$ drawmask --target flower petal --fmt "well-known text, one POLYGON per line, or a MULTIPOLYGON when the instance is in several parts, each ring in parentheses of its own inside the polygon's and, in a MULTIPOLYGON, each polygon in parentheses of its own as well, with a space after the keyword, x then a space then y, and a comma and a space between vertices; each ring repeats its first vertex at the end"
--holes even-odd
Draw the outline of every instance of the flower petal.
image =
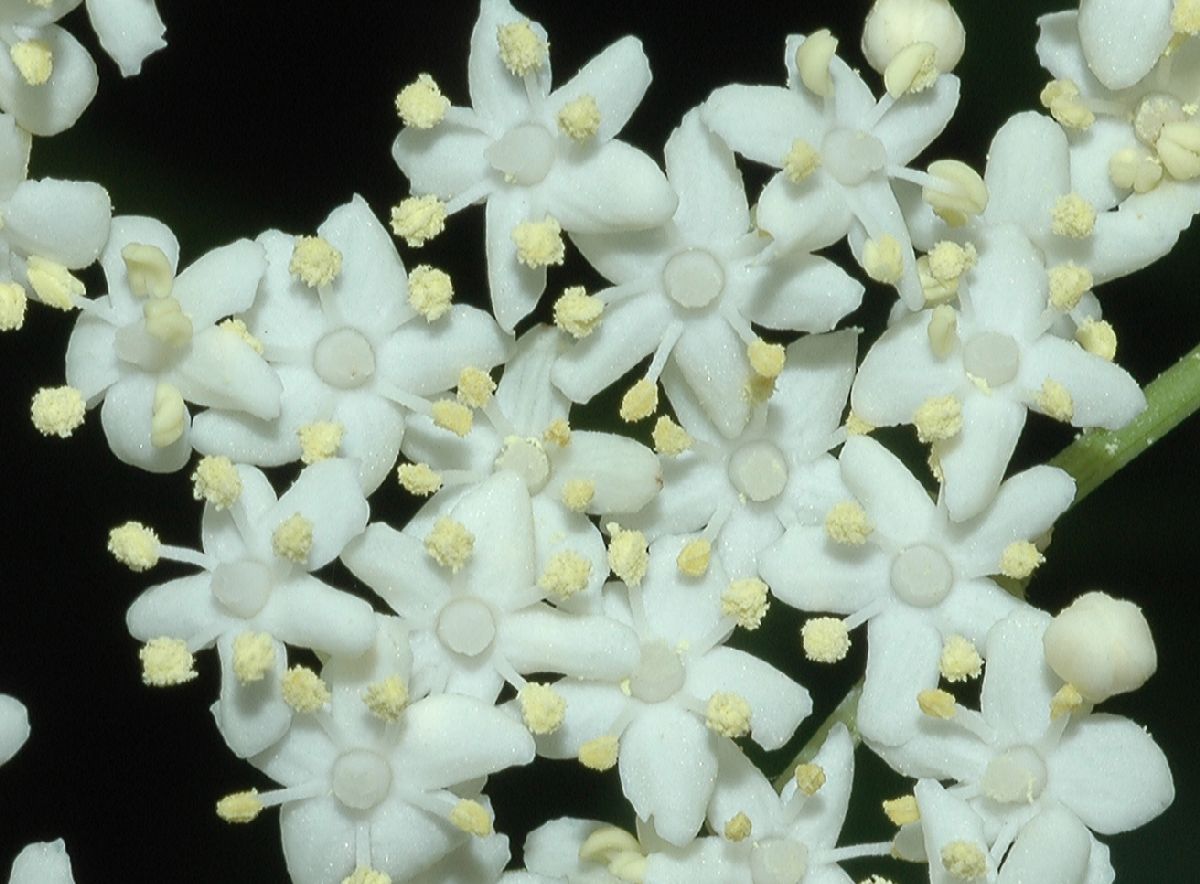
POLYGON ((840 459, 843 480, 862 506, 877 531, 898 549, 923 541, 929 537, 937 523, 936 508, 928 493, 896 456, 870 437, 857 435, 846 440, 840 459))
POLYGON ((1033 744, 1042 738, 1051 722, 1051 700, 1063 683, 1045 663, 1043 648, 1043 634, 1051 618, 1045 613, 1027 606, 1014 612, 993 626, 988 633, 985 653, 987 661, 979 708, 986 721, 1016 743, 1033 744))
POLYGON ((615 680, 628 676, 636 667, 639 657, 639 645, 636 636, 630 628, 607 617, 596 615, 566 614, 544 604, 536 604, 507 615, 500 628, 497 640, 504 657, 520 673, 553 672, 575 677, 602 680, 615 680))
POLYGON ((1148 74, 1165 50, 1173 34, 1170 19, 1172 5, 1167 2, 1145 2, 1141 0, 1081 0, 1078 18, 1079 39, 1089 66, 1101 82, 1111 89, 1122 89, 1132 86, 1148 74))
POLYGON ((621 141, 613 140, 573 153, 569 160, 557 162, 541 185, 541 195, 549 213, 555 217, 565 231, 591 234, 654 227, 665 223, 676 211, 678 201, 666 177, 653 160, 643 152, 621 141))
POLYGON ((110 448, 121 461, 148 471, 158 473, 173 472, 182 468, 190 458, 192 451, 190 436, 190 414, 184 409, 182 434, 177 440, 165 447, 155 447, 151 441, 151 425, 157 380, 153 375, 128 374, 108 388, 101 410, 101 422, 110 448))
POLYGON ((556 117, 563 106, 585 95, 595 100, 600 112, 600 122, 595 137, 600 142, 608 141, 622 129, 638 106, 651 82, 650 66, 641 42, 637 37, 624 36, 611 44, 590 60, 565 84, 549 95, 546 102, 546 112, 556 117))
POLYGON ((108 238, 112 212, 108 192, 98 184, 90 182, 64 181, 48 179, 21 182, 3 210, 4 236, 15 251, 56 260, 69 268, 80 268, 95 262, 108 238))
POLYGON ((274 660, 273 667, 260 680, 242 684, 233 670, 234 651, 233 647, 238 631, 230 630, 221 635, 217 643, 221 664, 221 686, 220 695, 212 710, 218 729, 230 750, 241 759, 258 754, 277 742, 286 732, 292 720, 292 710, 283 699, 280 689, 280 681, 287 669, 287 653, 283 643, 273 638, 274 660))
POLYGON ((1102 427, 1108 429, 1118 429, 1126 425, 1146 408, 1146 399, 1136 381, 1122 368, 1082 349, 1077 343, 1046 334, 1028 348, 1023 355, 1020 379, 1033 394, 1029 406, 1039 410, 1035 394, 1045 379, 1051 379, 1061 384, 1070 395, 1073 406, 1072 425, 1079 427, 1102 427))
POLYGON ((923 615, 903 604, 894 604, 868 622, 869 649, 865 680, 858 707, 858 726, 864 736, 876 742, 891 746, 902 744, 914 733, 920 717, 917 694, 938 684, 942 640, 937 630, 923 615))
POLYGON ((688 661, 685 689, 704 703, 716 691, 734 692, 749 703, 751 710, 751 738, 766 750, 781 748, 791 737, 799 724, 812 710, 812 700, 805 689, 771 665, 744 651, 718 646, 699 657, 688 661))
POLYGON ((961 521, 980 513, 994 498, 1025 422, 1026 410, 1025 405, 994 395, 973 394, 965 397, 962 408, 963 429, 938 454, 943 477, 942 500, 952 520, 961 521))
POLYGON ((793 252, 768 263, 748 265, 743 269, 745 298, 738 308, 750 321, 775 329, 814 332, 829 331, 843 318, 860 305, 864 291, 864 286, 832 262, 820 256, 793 252))
POLYGON ((153 0, 88 0, 87 5, 88 16, 105 52, 117 62, 123 76, 129 77, 140 73, 142 63, 146 57, 164 47, 166 43, 163 37, 165 27, 153 0))
POLYGON ((679 205, 673 219, 683 236, 697 243, 722 242, 732 241, 750 229, 750 215, 742 177, 735 164, 733 154, 701 121, 700 111, 694 109, 685 115, 680 125, 671 134, 665 146, 665 160, 668 179, 678 195, 679 205))
POLYGON ((51 23, 37 30, 37 39, 46 44, 53 59, 53 71, 49 80, 40 85, 29 85, 16 68, 8 51, 0 52, 0 105, 15 118, 18 124, 37 136, 49 136, 61 133, 75 123, 96 94, 98 82, 97 68, 86 49, 70 33, 51 23))

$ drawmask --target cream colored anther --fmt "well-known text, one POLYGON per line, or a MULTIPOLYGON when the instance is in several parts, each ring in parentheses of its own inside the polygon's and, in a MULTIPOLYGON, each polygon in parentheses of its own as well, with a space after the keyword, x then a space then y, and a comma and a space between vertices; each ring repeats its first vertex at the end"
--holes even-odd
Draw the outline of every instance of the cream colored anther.
POLYGON ((923 91, 934 85, 939 73, 934 61, 936 54, 936 47, 927 42, 919 42, 910 44, 899 51, 887 66, 884 72, 884 84, 889 95, 894 98, 899 98, 904 95, 923 91))
POLYGON ((832 94, 834 85, 830 71, 830 64, 837 50, 838 40, 825 28, 808 36, 797 49, 795 55, 795 64, 801 81, 811 92, 821 97, 827 97, 832 94))
POLYGON ((1176 180, 1189 180, 1200 176, 1200 124, 1188 121, 1167 123, 1161 129, 1156 145, 1158 156, 1166 170, 1176 180))
POLYGON ((939 181, 938 186, 925 186, 922 190, 922 199, 932 207, 937 214, 949 223, 959 225, 965 223, 967 216, 978 215, 986 209, 989 197, 987 188, 981 176, 965 163, 955 160, 939 160, 929 164, 928 173, 939 181))
POLYGON ((191 320, 183 311, 177 299, 170 297, 148 299, 143 305, 146 332, 158 341, 173 347, 182 347, 192 339, 193 327, 191 320))
POLYGON ((121 250, 121 255, 126 267, 126 273, 130 291, 137 297, 165 298, 171 295, 174 278, 174 272, 168 259, 161 249, 153 245, 130 243, 121 250))

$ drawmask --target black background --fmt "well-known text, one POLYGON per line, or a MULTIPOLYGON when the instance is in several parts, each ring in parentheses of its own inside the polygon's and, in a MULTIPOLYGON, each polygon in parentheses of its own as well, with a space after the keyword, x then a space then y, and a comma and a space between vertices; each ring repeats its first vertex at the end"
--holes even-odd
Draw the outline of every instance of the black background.
MULTIPOLYGON (((176 572, 137 576, 121 569, 103 551, 108 527, 134 517, 157 527, 166 542, 197 546, 199 513, 185 475, 149 476, 121 465, 107 451, 95 412, 71 441, 44 440, 28 424, 28 400, 39 386, 60 384, 71 318, 32 306, 25 330, 0 337, 0 689, 27 703, 35 732, 28 745, 0 773, 0 879, 21 844, 65 836, 80 884, 113 881, 285 881, 274 811, 247 827, 230 827, 214 817, 213 802, 228 791, 269 783, 223 748, 207 708, 216 693, 215 655, 199 656, 200 680, 162 692, 141 686, 135 644, 124 631, 124 609, 141 589, 176 572)), ((147 61, 141 77, 127 80, 92 46, 101 70, 100 95, 73 131, 35 144, 30 175, 97 180, 109 188, 117 213, 154 215, 170 225, 182 241, 182 267, 216 245, 272 227, 307 233, 356 191, 381 215, 407 191, 388 151, 398 127, 391 102, 397 88, 428 70, 457 104, 467 103, 466 56, 474 3, 415 4, 374 0, 345 3, 162 3, 170 46, 147 61)), ((1195 701, 1196 541, 1200 429, 1193 419, 1061 520, 1050 556, 1033 586, 1032 601, 1054 611, 1081 591, 1099 586, 1143 604, 1158 638, 1161 671, 1140 693, 1108 704, 1148 727, 1171 758, 1180 797, 1167 813, 1138 833, 1109 839, 1120 881, 1192 880, 1198 774, 1190 703, 1195 701)), ((549 29, 557 84, 618 36, 634 32, 644 40, 656 80, 623 136, 661 159, 661 145, 684 112, 725 82, 779 83, 784 35, 830 26, 855 64, 862 4, 739 4, 726 12, 675 0, 586 4, 527 0, 519 8, 549 29)), ((962 103, 951 127, 930 153, 982 165, 989 135, 1012 112, 1033 107, 1045 79, 1033 53, 1036 16, 1055 7, 1048 2, 962 3, 968 34, 962 103)), ((1099 292, 1120 337, 1119 361, 1145 383, 1195 343, 1200 317, 1196 287, 1196 236, 1188 235, 1168 261, 1099 292)), ((555 764, 537 778, 513 771, 495 779, 492 790, 502 831, 519 832, 563 811, 587 816, 595 799, 618 814, 616 777, 579 777, 574 765, 555 764)), ((429 261, 449 267, 463 296, 483 292, 481 212, 469 211, 423 254, 400 248, 407 265, 429 261)), ((855 805, 843 842, 879 840, 891 832, 872 799, 904 788, 861 750, 855 805)), ((792 663, 824 713, 855 674, 852 662, 831 672, 792 663)), ((1015 465, 1043 460, 1071 439, 1069 432, 1034 417, 1015 465)), ((772 660, 793 658, 795 619, 776 606, 772 660)), ((898 880, 924 880, 923 871, 868 863, 849 866, 856 879, 878 870, 898 880)), ((875 329, 889 301, 878 291, 855 321, 875 329)), ((387 488, 372 500, 376 515, 396 513, 398 496, 387 488)), ((64 23, 85 42, 94 44, 81 9, 64 23)), ((763 172, 747 169, 751 189, 762 184, 763 172)), ((550 286, 575 283, 563 273, 550 286)))

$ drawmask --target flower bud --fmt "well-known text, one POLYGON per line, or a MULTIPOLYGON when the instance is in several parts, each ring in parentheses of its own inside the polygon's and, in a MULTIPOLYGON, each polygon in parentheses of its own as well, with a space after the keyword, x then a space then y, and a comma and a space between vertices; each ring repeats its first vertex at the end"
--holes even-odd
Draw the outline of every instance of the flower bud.
POLYGON ((1149 627, 1139 607, 1129 601, 1116 599, 1102 592, 1090 592, 1081 596, 1056 616, 1047 628, 1042 641, 1048 665, 1058 676, 1076 687, 1087 700, 1096 704, 1113 695, 1136 690, 1157 670, 1157 655, 1149 627))
POLYGON ((929 43, 935 48, 934 65, 940 73, 950 72, 962 57, 965 46, 965 31, 961 21, 947 0, 876 0, 866 18, 862 39, 862 50, 872 68, 882 75, 894 58, 908 46, 918 43, 929 43))

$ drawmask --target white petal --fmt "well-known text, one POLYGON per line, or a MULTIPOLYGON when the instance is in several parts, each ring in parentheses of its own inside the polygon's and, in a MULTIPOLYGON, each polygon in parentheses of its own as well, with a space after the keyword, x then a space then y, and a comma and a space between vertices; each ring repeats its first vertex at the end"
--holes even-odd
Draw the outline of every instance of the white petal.
POLYGON ((0 105, 16 119, 17 123, 37 136, 48 136, 60 133, 73 125, 96 94, 98 79, 96 66, 85 48, 69 33, 56 25, 48 25, 38 31, 37 38, 46 44, 53 56, 53 71, 49 80, 41 85, 28 85, 16 68, 8 51, 0 52, 0 105))
POLYGON ((1079 38, 1077 10, 1067 10, 1061 12, 1049 13, 1038 18, 1039 36, 1036 45, 1037 54, 1041 64, 1054 78, 1073 80, 1085 95, 1106 98, 1111 97, 1107 89, 1095 77, 1088 65, 1079 38))
POLYGON ((419 539, 398 531, 382 523, 375 523, 347 546, 341 558, 351 572, 371 588, 399 614, 409 620, 421 624, 429 623, 449 593, 445 579, 419 539))
POLYGON ((236 333, 216 326, 209 326, 194 336, 188 354, 169 375, 169 381, 177 387, 185 400, 200 405, 235 411, 242 411, 254 417, 268 420, 279 415, 282 385, 276 372, 236 333))
POLYGON ((841 423, 854 373, 858 330, 851 330, 806 336, 788 346, 786 366, 776 382, 776 392, 769 407, 768 425, 774 438, 783 442, 794 463, 811 461, 828 451, 834 445, 834 434, 841 423))
POLYGON ((256 622, 279 639, 295 646, 317 649, 323 652, 350 657, 364 654, 375 640, 377 631, 375 613, 365 601, 344 591, 338 590, 307 574, 299 574, 273 589, 267 603, 256 618, 256 622))
POLYGON ((926 854, 929 858, 930 884, 956 884, 963 879, 951 875, 940 861, 942 847, 953 842, 960 841, 972 844, 987 857, 987 880, 994 880, 996 872, 994 862, 988 854, 982 822, 978 816, 963 799, 947 791, 935 780, 922 780, 915 786, 914 793, 919 806, 926 854))
POLYGON ((172 292, 197 327, 207 326, 226 316, 247 311, 253 302, 261 279, 267 268, 266 254, 262 244, 246 239, 242 239, 228 245, 214 249, 200 258, 178 275, 172 292))
POLYGON ((885 144, 889 165, 906 166, 943 131, 953 115, 959 100, 960 80, 952 74, 941 74, 932 87, 916 94, 905 95, 894 104, 871 130, 871 134, 885 144))
POLYGON ((325 311, 334 313, 338 322, 357 328, 375 339, 389 334, 414 313, 407 303, 408 293, 407 278, 393 240, 362 197, 356 195, 350 202, 335 209, 318 229, 318 234, 338 249, 342 256, 341 272, 330 284, 325 311))
MULTIPOLYGON (((501 60, 497 38, 498 30, 502 25, 528 20, 515 10, 507 0, 483 0, 471 37, 468 70, 469 88, 473 106, 481 118, 502 129, 519 122, 529 113, 529 101, 523 79, 510 73, 501 60)), ((543 96, 548 95, 551 79, 549 60, 532 74, 538 91, 543 96)), ((543 42, 548 42, 545 30, 539 23, 530 20, 529 25, 543 42)))
POLYGON ((115 327, 90 312, 81 311, 69 339, 66 352, 66 382, 77 389, 88 403, 93 407, 101 394, 121 377, 121 364, 115 352, 115 327))
POLYGON ((201 639, 208 643, 219 633, 237 620, 217 600, 212 591, 212 575, 208 571, 176 579, 152 587, 143 592, 129 607, 126 617, 126 625, 131 635, 140 641, 148 641, 157 637, 167 636, 185 639, 201 639))
POLYGON ((526 331, 517 341, 513 355, 505 364, 503 375, 496 391, 496 403, 519 435, 539 436, 553 420, 567 417, 569 404, 563 395, 547 382, 554 364, 565 349, 566 343, 562 334, 552 326, 540 325, 526 331))
POLYGON ((638 638, 630 628, 607 617, 570 614, 558 611, 548 605, 536 604, 506 616, 497 636, 499 650, 519 673, 553 672, 575 677, 602 680, 615 680, 628 676, 636 667, 639 657, 638 638))
POLYGON ((701 117, 705 125, 718 136, 734 151, 749 159, 780 169, 796 138, 803 138, 818 151, 828 126, 818 101, 809 100, 801 93, 781 87, 730 85, 716 89, 701 108, 701 117))
POLYGON ((62 181, 49 178, 20 184, 5 208, 3 218, 5 236, 14 250, 55 260, 70 268, 79 268, 89 265, 97 259, 109 235, 112 211, 109 195, 102 186, 89 182, 62 181))
POLYGON ((805 689, 771 665, 743 651, 719 646, 688 662, 685 689, 705 703, 715 691, 735 692, 749 703, 751 710, 751 738, 767 750, 780 748, 791 738, 799 724, 812 711, 812 701, 805 689))
POLYGON ((611 139, 622 129, 640 103, 651 81, 650 65, 640 40, 631 36, 625 36, 612 43, 594 57, 565 84, 554 91, 548 98, 546 104, 547 112, 557 117, 558 111, 565 105, 583 96, 589 96, 595 100, 600 112, 600 123, 595 138, 601 142, 611 139))
POLYGON ((400 170, 409 180, 412 192, 418 194, 433 194, 444 200, 449 200, 476 186, 493 178, 495 174, 486 157, 486 151, 494 138, 482 129, 483 124, 470 109, 450 107, 443 121, 431 129, 404 128, 393 142, 392 156, 400 170))
POLYGON ((738 308, 750 321, 776 329, 814 332, 831 330, 840 320, 860 305, 864 291, 864 286, 826 258, 814 255, 795 253, 768 263, 748 266, 744 271, 745 299, 738 308))
POLYGON ((29 737, 30 729, 27 712, 23 704, 7 694, 0 694, 0 765, 4 764, 12 758, 29 737))
POLYGON ((675 223, 684 236, 698 243, 730 241, 750 230, 750 214, 741 175, 735 164, 732 152, 704 126, 697 109, 687 113, 679 127, 672 132, 665 146, 666 175, 679 197, 679 207, 674 216, 675 223))
POLYGON ((166 30, 159 15, 154 0, 88 0, 87 7, 89 18, 103 48, 117 63, 125 77, 139 74, 144 58, 166 45, 163 35, 166 30))
POLYGON ((1013 223, 1023 228, 1028 235, 1046 235, 1051 223, 1050 211, 1056 199, 1070 192, 1070 163, 1067 139, 1061 128, 1051 119, 1030 110, 1014 115, 998 131, 991 142, 984 179, 990 195, 984 218, 990 223, 1013 223))
POLYGON ((678 204, 674 191, 657 164, 643 152, 621 141, 613 140, 573 154, 570 158, 556 163, 541 186, 541 197, 548 212, 555 217, 565 231, 589 234, 655 227, 664 223, 674 214, 678 204))
POLYGON ((378 488, 388 476, 397 459, 405 429, 404 413, 398 405, 379 396, 360 391, 357 396, 352 392, 339 398, 331 418, 345 427, 345 433, 338 451, 338 455, 357 462, 359 480, 364 492, 368 495, 378 488))
POLYGON ((934 620, 943 636, 958 634, 978 645, 983 643, 988 630, 996 623, 1024 606, 1024 602, 1009 593, 988 578, 960 579, 956 581, 952 592, 935 611, 934 620))
POLYGON ((928 398, 958 393, 965 382, 960 360, 953 355, 939 360, 932 351, 928 333, 929 313, 923 312, 910 315, 893 324, 870 346, 859 369, 850 396, 852 409, 863 419, 876 426, 889 426, 911 422, 917 410, 928 398))
POLYGON ((151 442, 151 423, 157 379, 153 375, 129 374, 108 388, 101 410, 101 419, 106 438, 115 456, 122 461, 150 472, 162 473, 178 471, 188 462, 192 451, 189 431, 191 419, 185 407, 183 432, 179 439, 165 447, 155 447, 151 442))
POLYGON ((1019 884, 1030 881, 1053 881, 1062 884, 1084 884, 1091 854, 1092 835, 1073 813, 1061 807, 1051 806, 1043 809, 1022 827, 1000 870, 997 884, 1019 884))
POLYGON ((211 707, 218 729, 231 751, 241 759, 263 752, 283 736, 291 722, 292 710, 284 700, 280 691, 280 681, 287 669, 287 654, 284 645, 277 639, 272 640, 275 653, 273 667, 260 680, 246 684, 240 682, 233 670, 234 642, 239 632, 231 630, 221 636, 217 644, 221 662, 221 690, 219 700, 211 707))
POLYGON ((351 539, 362 533, 367 523, 369 508, 358 484, 354 465, 344 459, 330 459, 307 466, 264 519, 267 525, 274 526, 298 513, 312 523, 312 544, 305 565, 310 570, 315 570, 336 558, 351 539))
MULTIPOLYGON (((1022 360, 1021 379, 1035 397, 1044 379, 1051 379, 1061 384, 1070 394, 1073 406, 1072 425, 1080 427, 1100 426, 1109 429, 1118 429, 1126 425, 1146 408, 1146 398, 1137 383, 1124 369, 1084 350, 1073 341, 1066 341, 1051 335, 1045 335, 1026 350, 1022 360)), ((1037 409, 1036 399, 1031 397, 1030 406, 1037 409)))
POLYGON ((596 493, 588 507, 589 513, 612 514, 639 511, 656 495, 663 482, 658 458, 652 450, 634 440, 614 434, 580 430, 572 432, 569 445, 554 454, 553 480, 547 485, 547 493, 559 496, 564 482, 574 480, 586 480, 594 483, 596 493))
POLYGON ((671 357, 685 382, 699 401, 706 414, 723 436, 733 438, 741 432, 750 418, 750 401, 744 389, 751 372, 745 344, 723 316, 716 312, 686 323, 682 334, 672 350, 671 357))
POLYGON ((1171 4, 1165 0, 1081 0, 1078 20, 1079 36, 1088 65, 1102 83, 1111 89, 1121 89, 1134 85, 1152 69, 1165 49, 1173 34, 1170 22, 1171 4))
POLYGON ((828 537, 823 527, 798 525, 790 528, 779 541, 758 556, 760 574, 775 595, 788 605, 809 612, 830 612, 843 615, 852 614, 887 592, 890 558, 873 545, 863 549, 847 549, 836 545, 828 537), (796 567, 799 562, 807 562, 807 567, 796 567))
POLYGON ((616 684, 610 683, 577 680, 567 678, 554 683, 554 689, 567 703, 563 725, 552 735, 538 738, 538 753, 553 758, 575 758, 584 742, 611 733, 613 726, 624 711, 637 701, 625 696, 616 684))
POLYGON ((858 707, 858 726, 866 738, 887 745, 900 745, 912 735, 921 715, 917 701, 918 692, 937 686, 939 677, 939 662, 942 645, 941 637, 925 616, 898 602, 868 622, 869 648, 866 675, 858 707))
POLYGON ((877 531, 898 549, 927 539, 938 523, 936 508, 928 493, 896 456, 870 437, 857 435, 846 440, 840 459, 843 480, 862 506, 877 531))
POLYGON ((1026 409, 1024 405, 993 395, 972 394, 965 397, 962 409, 963 425, 961 431, 940 453, 940 462, 943 475, 942 499, 952 520, 960 521, 978 514, 992 501, 1003 477, 1025 421, 1026 409))
POLYGON ((508 341, 489 314, 480 309, 458 304, 448 314, 429 326, 423 320, 402 324, 376 351, 376 371, 380 378, 406 392, 420 396, 433 396, 444 392, 455 386, 464 367, 470 366, 487 371, 503 361, 507 355, 508 341))
POLYGON ((761 230, 772 236, 780 252, 795 249, 807 252, 830 246, 847 234, 853 219, 852 210, 844 188, 828 174, 819 169, 799 184, 794 184, 782 173, 775 175, 764 188, 757 204, 756 221, 761 230))
POLYGON ((1041 638, 1050 620, 1050 616, 1036 609, 1025 607, 995 624, 988 633, 985 651, 987 662, 979 707, 985 719, 1013 742, 1032 744, 1041 739, 1050 723, 1050 702, 1062 683, 1045 662, 1041 638))
MULTIPOLYGON (((283 850, 289 876, 295 884, 324 884, 332 880, 339 880, 351 874, 354 868, 355 848, 355 824, 336 799, 330 794, 308 799, 284 804, 280 812, 280 824, 283 850)), ((432 836, 437 830, 428 815, 422 815, 432 836)))
MULTIPOLYGON (((806 800, 793 822, 792 835, 811 845, 831 850, 837 842, 846 816, 854 775, 854 758, 855 744, 845 726, 839 721, 828 733, 820 749, 811 761, 825 771, 826 779, 825 784, 816 795, 806 800)), ((796 784, 794 778, 783 788, 782 797, 786 801, 795 794, 796 784)))
POLYGON ((524 190, 509 188, 492 194, 486 204, 486 247, 489 287, 496 319, 505 331, 511 333, 518 322, 534 309, 545 288, 546 282, 546 268, 530 268, 518 262, 516 248, 511 235, 518 224, 529 221, 542 222, 543 217, 531 218, 528 195, 524 190))
POLYGON ((74 884, 74 878, 69 857, 62 838, 52 842, 37 842, 29 844, 22 849, 13 862, 9 884, 74 884))

